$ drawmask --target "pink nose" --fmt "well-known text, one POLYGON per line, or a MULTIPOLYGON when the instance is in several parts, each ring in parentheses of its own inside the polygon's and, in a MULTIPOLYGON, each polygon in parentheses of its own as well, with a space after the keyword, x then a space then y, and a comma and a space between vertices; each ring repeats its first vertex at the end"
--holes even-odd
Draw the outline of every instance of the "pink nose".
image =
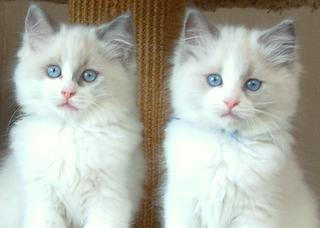
POLYGON ((224 102, 229 109, 231 110, 232 109, 240 103, 238 100, 225 100, 224 102))
POLYGON ((61 93, 67 101, 69 99, 76 94, 76 92, 72 90, 69 90, 65 91, 61 91, 61 93))

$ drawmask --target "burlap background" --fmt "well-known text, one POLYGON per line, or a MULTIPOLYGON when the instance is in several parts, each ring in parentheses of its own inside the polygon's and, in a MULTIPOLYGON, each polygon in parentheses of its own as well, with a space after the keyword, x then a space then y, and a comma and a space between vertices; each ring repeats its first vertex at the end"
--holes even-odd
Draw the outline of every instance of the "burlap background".
MULTIPOLYGON (((229 8, 238 7, 242 8, 249 7, 259 9, 269 9, 274 11, 286 9, 291 8, 295 8, 303 6, 309 6, 314 9, 318 8, 320 4, 320 0, 222 0, 224 1, 218 0, 194 0, 193 2, 198 6, 206 10, 214 10, 218 8, 229 8)), ((42 1, 58 3, 68 3, 68 0, 37 0, 42 1)), ((182 1, 178 0, 175 2, 182 1)), ((162 0, 165 1, 167 0, 162 0)))

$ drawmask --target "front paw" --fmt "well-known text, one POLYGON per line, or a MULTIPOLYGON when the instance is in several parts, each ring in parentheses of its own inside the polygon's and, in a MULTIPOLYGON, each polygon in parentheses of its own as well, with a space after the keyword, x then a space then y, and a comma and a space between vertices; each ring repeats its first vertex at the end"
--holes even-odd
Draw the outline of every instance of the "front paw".
POLYGON ((91 220, 85 224, 84 228, 129 228, 130 226, 131 225, 124 223, 126 222, 120 221, 115 221, 114 219, 110 219, 107 221, 104 219, 94 219, 96 220, 91 220))
POLYGON ((33 216, 33 218, 30 218, 30 217, 26 219, 23 227, 26 228, 67 228, 67 227, 64 222, 61 218, 57 218, 57 219, 43 217, 39 214, 38 216, 33 216))

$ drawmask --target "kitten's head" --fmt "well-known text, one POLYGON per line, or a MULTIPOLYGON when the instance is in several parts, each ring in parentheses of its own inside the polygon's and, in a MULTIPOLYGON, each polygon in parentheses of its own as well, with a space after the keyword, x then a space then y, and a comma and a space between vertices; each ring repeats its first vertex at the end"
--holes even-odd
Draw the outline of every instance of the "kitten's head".
POLYGON ((14 78, 18 103, 22 106, 24 113, 46 116, 54 116, 60 118, 81 118, 93 115, 107 116, 107 114, 113 112, 120 114, 119 109, 123 110, 134 109, 135 103, 135 92, 136 86, 132 23, 130 17, 126 14, 118 17, 109 23, 100 26, 62 25, 57 26, 39 7, 31 4, 25 22, 25 32, 22 46, 18 54, 18 64, 14 78))
POLYGON ((174 114, 180 118, 204 125, 231 130, 242 130, 249 129, 254 126, 254 129, 267 130, 274 128, 289 126, 289 120, 295 112, 298 95, 298 84, 299 66, 296 60, 296 39, 293 21, 287 20, 267 30, 251 30, 241 27, 217 27, 210 25, 203 15, 195 9, 188 9, 186 15, 181 36, 175 51, 172 74, 170 84, 174 114))

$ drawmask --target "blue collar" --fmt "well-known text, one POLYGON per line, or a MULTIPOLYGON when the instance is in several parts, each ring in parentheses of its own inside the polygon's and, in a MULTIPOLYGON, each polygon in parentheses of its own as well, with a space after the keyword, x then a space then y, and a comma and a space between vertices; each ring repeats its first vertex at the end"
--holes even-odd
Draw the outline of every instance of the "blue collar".
MULTIPOLYGON (((238 130, 230 131, 227 130, 222 128, 217 128, 216 130, 222 134, 228 136, 242 147, 250 150, 251 152, 252 150, 248 144, 250 141, 254 143, 254 142, 263 141, 269 141, 275 143, 274 140, 274 139, 270 133, 263 133, 256 135, 248 136, 244 136, 240 134, 238 130)), ((173 115, 170 119, 171 121, 175 120, 178 121, 182 120, 182 118, 174 116, 173 115)))

